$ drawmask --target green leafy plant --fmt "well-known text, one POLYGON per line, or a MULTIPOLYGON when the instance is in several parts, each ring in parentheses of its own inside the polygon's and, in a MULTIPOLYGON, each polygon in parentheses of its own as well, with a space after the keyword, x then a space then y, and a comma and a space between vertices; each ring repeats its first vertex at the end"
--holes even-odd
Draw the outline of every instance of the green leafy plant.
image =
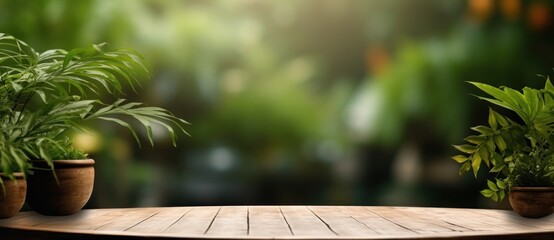
POLYGON ((28 159, 45 159, 53 169, 52 160, 60 158, 76 159, 86 157, 83 153, 73 148, 66 136, 67 131, 84 131, 80 126, 83 121, 98 119, 113 122, 129 129, 136 141, 140 144, 136 129, 126 120, 133 119, 144 127, 149 143, 153 145, 152 124, 159 124, 167 130, 174 146, 176 145, 177 132, 187 133, 184 128, 186 121, 175 116, 165 109, 145 106, 141 103, 127 101, 121 98, 110 104, 103 103, 98 99, 101 94, 107 94, 117 98, 123 94, 124 84, 136 91, 140 78, 148 78, 149 72, 142 57, 132 50, 107 50, 106 44, 94 45, 87 48, 80 48, 67 51, 59 49, 49 50, 39 53, 24 42, 9 35, 0 33, 0 126, 2 130, 0 137, 0 171, 10 175, 15 171, 25 171, 28 167, 28 159))
POLYGON ((52 159, 76 160, 81 159, 85 159, 89 156, 85 152, 81 150, 74 147, 70 139, 66 137, 64 140, 58 142, 57 145, 47 145, 46 147, 46 151, 50 154, 52 159))
POLYGON ((489 170, 487 185, 487 189, 482 190, 481 194, 496 201, 502 200, 511 188, 523 186, 527 187, 554 186, 554 156, 552 148, 554 139, 553 133, 554 129, 554 87, 548 77, 544 89, 535 89, 526 87, 519 91, 506 87, 497 88, 486 84, 474 82, 469 82, 491 97, 477 97, 495 105, 514 112, 520 119, 515 121, 489 108, 488 125, 482 125, 470 128, 478 133, 465 138, 467 144, 459 145, 453 146, 464 154, 451 157, 461 165, 459 174, 472 171, 476 178, 480 168, 486 166, 489 170))

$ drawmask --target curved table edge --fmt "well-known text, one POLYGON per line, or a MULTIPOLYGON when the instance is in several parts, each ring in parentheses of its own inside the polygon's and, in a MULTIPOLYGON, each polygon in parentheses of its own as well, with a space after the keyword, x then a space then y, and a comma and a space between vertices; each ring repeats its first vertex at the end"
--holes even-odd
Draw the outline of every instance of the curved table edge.
POLYGON ((326 236, 292 236, 288 237, 260 236, 239 236, 241 237, 196 235, 184 236, 176 236, 171 234, 126 232, 114 231, 90 231, 59 229, 49 229, 32 227, 14 227, 0 226, 0 234, 3 240, 37 239, 46 240, 62 240, 67 239, 92 240, 103 239, 110 240, 133 239, 194 239, 220 239, 225 240, 248 239, 254 240, 283 239, 289 239, 312 240, 320 239, 324 240, 337 239, 348 240, 346 239, 359 240, 385 240, 389 239, 402 240, 433 239, 466 240, 480 239, 487 240, 513 240, 518 239, 541 240, 550 240, 554 238, 554 231, 544 231, 528 232, 512 231, 500 233, 474 232, 467 232, 454 236, 446 234, 423 234, 416 236, 405 236, 401 235, 395 236, 376 236, 344 237, 336 236, 332 237, 326 236))

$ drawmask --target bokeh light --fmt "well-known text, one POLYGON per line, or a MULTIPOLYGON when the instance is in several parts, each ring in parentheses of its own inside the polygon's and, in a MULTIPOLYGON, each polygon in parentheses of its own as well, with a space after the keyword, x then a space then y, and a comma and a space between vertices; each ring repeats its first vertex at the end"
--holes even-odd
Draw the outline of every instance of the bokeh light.
MULTIPOLYGON (((192 136, 179 136, 177 148, 172 147, 163 128, 154 127, 156 143, 151 147, 141 131, 141 148, 127 130, 116 125, 97 122, 86 122, 89 133, 74 133, 74 144, 96 160, 96 182, 93 197, 87 207, 117 207, 238 204, 312 204, 401 205, 473 207, 496 207, 478 193, 485 183, 470 176, 458 176, 458 165, 449 158, 456 152, 450 145, 460 143, 471 127, 482 122, 488 110, 487 106, 470 95, 478 92, 465 81, 477 81, 516 88, 543 84, 536 74, 551 74, 554 61, 552 14, 554 2, 542 0, 419 0, 384 0, 368 1, 346 0, 201 1, 195 0, 134 0, 30 1, 0 0, 0 30, 24 40, 39 51, 54 48, 69 49, 107 41, 112 48, 131 48, 141 53, 150 64, 152 79, 141 79, 142 87, 136 94, 129 88, 124 98, 166 108, 191 123, 187 129, 192 136)), ((103 101, 111 101, 106 96, 98 96, 103 101)))

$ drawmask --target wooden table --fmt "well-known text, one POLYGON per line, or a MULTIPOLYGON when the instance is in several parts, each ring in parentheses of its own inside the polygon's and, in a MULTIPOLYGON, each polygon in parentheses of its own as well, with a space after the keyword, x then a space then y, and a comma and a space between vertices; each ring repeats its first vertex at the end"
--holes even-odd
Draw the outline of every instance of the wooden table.
POLYGON ((528 219, 517 216, 513 211, 501 210, 441 208, 391 207, 334 206, 218 206, 212 207, 133 208, 127 209, 105 209, 83 210, 79 213, 71 216, 59 217, 39 215, 33 212, 22 212, 9 219, 0 220, 0 240, 19 239, 205 239, 368 239, 554 239, 554 215, 539 219, 528 219))

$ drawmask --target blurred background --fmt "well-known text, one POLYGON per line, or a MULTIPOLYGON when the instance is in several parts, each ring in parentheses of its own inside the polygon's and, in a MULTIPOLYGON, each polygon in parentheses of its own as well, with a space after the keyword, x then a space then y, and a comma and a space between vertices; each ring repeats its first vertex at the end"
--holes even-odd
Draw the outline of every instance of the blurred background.
POLYGON ((181 136, 176 147, 172 147, 163 128, 155 132, 157 140, 154 149, 146 144, 140 149, 128 131, 115 125, 98 122, 86 123, 92 134, 76 133, 75 144, 96 160, 96 184, 89 208, 113 207, 261 204, 311 204, 388 205, 465 207, 499 207, 478 193, 486 185, 484 180, 475 181, 471 174, 458 176, 458 164, 449 158, 457 153, 450 144, 460 144, 470 132, 469 127, 486 122, 488 106, 470 95, 479 93, 465 81, 476 81, 519 88, 525 85, 539 87, 545 82, 535 74, 551 75, 554 61, 553 1, 533 0, 371 0, 232 0, 142 0, 20 1, 0 0, 0 31, 16 36, 40 51, 55 48, 69 49, 107 41, 113 48, 133 48, 142 54, 152 67, 152 79, 144 81, 138 95, 130 91, 125 98, 167 108, 193 124, 188 127, 191 137, 181 136))

